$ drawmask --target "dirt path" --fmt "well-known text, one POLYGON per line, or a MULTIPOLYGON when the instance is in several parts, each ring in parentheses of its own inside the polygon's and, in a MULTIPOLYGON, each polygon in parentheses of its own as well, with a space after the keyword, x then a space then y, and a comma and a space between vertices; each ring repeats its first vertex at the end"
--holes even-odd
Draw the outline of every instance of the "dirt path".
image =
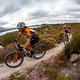
POLYGON ((50 51, 47 51, 46 55, 42 58, 38 60, 26 57, 25 57, 24 61, 20 67, 14 68, 10 68, 8 67, 4 64, 0 64, 0 80, 4 80, 16 72, 18 72, 19 70, 19 72, 24 70, 24 69, 33 67, 34 66, 44 60, 48 60, 51 56, 55 56, 54 57, 58 55, 56 54, 59 54, 63 49, 65 45, 62 43, 61 43, 56 47, 55 48, 48 50, 50 51))

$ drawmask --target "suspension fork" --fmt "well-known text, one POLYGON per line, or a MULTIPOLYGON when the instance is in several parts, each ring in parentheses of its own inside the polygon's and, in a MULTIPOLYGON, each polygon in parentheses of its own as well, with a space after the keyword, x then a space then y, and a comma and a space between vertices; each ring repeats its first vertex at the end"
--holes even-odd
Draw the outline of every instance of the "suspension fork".
POLYGON ((15 51, 14 56, 14 62, 17 62, 19 54, 18 55, 18 51, 15 51))

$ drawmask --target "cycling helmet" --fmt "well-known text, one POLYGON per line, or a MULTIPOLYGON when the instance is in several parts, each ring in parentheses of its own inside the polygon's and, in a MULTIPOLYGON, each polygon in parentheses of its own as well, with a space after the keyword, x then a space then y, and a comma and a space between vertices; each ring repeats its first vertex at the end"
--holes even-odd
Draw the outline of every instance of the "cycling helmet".
POLYGON ((24 22, 20 22, 17 24, 17 28, 25 28, 25 26, 26 26, 24 22))

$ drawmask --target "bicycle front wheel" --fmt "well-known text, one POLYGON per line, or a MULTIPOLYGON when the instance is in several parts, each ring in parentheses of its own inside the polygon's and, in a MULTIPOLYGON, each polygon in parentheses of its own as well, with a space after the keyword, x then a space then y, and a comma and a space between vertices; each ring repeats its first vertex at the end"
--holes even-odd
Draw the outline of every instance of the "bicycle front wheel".
POLYGON ((7 54, 4 58, 4 61, 7 66, 13 68, 15 68, 21 65, 24 59, 23 54, 19 53, 17 53, 14 51, 15 52, 11 52, 7 54))
POLYGON ((33 57, 36 59, 38 59, 42 58, 45 54, 46 53, 45 44, 41 44, 37 45, 34 49, 34 53, 33 57))

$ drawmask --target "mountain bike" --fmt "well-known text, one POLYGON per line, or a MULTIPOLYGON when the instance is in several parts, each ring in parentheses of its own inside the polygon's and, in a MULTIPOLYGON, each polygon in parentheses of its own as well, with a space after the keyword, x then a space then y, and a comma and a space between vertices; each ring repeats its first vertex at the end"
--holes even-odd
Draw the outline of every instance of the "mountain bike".
POLYGON ((68 33, 64 33, 63 36, 63 41, 65 45, 69 42, 69 34, 68 33))
MULTIPOLYGON (((16 50, 8 53, 9 53, 5 55, 5 57, 4 57, 4 62, 8 67, 15 68, 21 65, 24 60, 24 57, 29 55, 28 54, 30 54, 30 51, 27 50, 25 49, 24 51, 23 48, 19 43, 17 43, 17 41, 15 41, 13 42, 14 45, 15 46, 16 50), (25 51, 26 50, 26 51, 25 51)), ((33 48, 34 49, 34 54, 32 55, 33 56, 33 58, 38 59, 42 58, 45 54, 46 52, 45 44, 44 43, 38 44, 36 47, 35 45, 32 45, 33 48)))

